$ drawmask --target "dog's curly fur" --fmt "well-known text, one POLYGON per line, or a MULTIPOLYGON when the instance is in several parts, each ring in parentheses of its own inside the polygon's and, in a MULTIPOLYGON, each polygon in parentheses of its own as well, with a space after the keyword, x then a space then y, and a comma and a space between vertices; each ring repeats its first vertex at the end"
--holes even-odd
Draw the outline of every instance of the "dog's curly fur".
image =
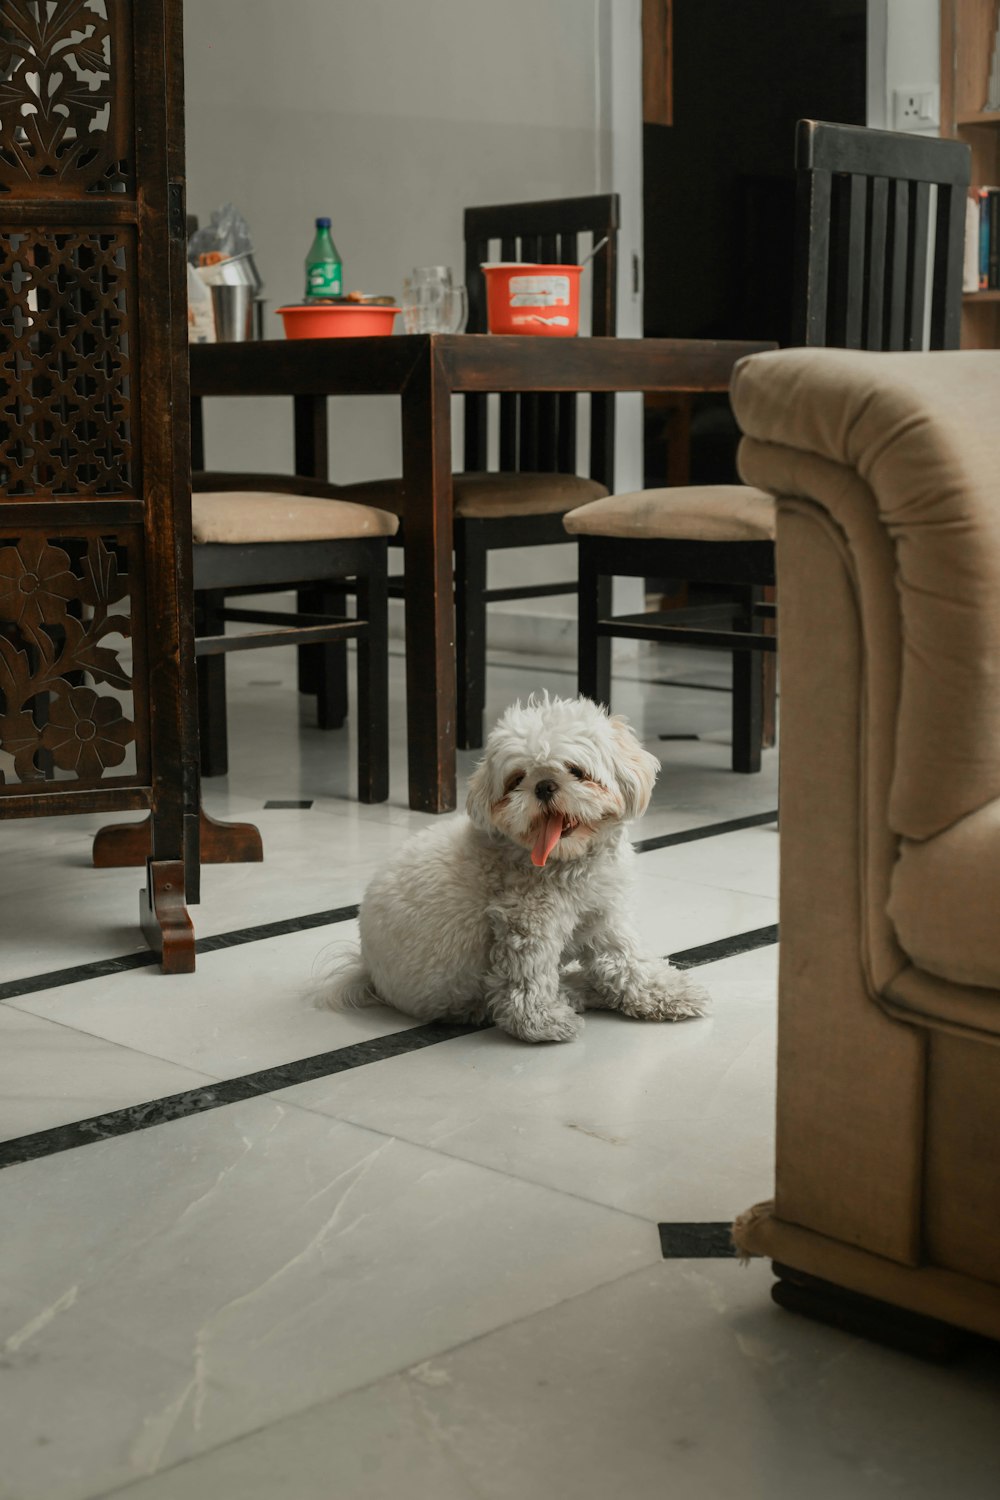
POLYGON ((370 883, 360 909, 361 958, 339 975, 330 1004, 341 1007, 385 1003, 421 1020, 490 1021, 524 1041, 568 1041, 580 1033, 584 1009, 611 1009, 644 1020, 676 1020, 701 1015, 709 1000, 702 987, 663 960, 642 957, 627 912, 633 851, 625 828, 647 807, 660 763, 639 744, 625 720, 584 699, 566 700, 544 696, 509 708, 494 729, 468 787, 467 819, 434 828, 409 840, 393 863, 370 883))

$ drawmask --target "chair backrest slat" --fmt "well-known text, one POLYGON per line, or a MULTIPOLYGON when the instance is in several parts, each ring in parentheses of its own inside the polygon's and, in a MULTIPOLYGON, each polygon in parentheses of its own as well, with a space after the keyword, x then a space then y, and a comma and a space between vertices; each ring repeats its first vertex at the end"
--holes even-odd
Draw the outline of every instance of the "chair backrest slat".
POLYGON ((904 343, 908 350, 922 349, 927 295, 927 278, 929 259, 930 229, 930 184, 918 180, 911 188, 911 208, 908 241, 907 292, 904 343))
POLYGON ((799 122, 796 146, 798 193, 795 314, 797 339, 806 344, 895 349, 958 347, 959 335, 965 200, 970 178, 970 148, 956 141, 805 120, 799 122))
MULTIPOLYGON (((558 409, 558 431, 556 459, 554 467, 558 472, 571 473, 575 471, 577 460, 577 420, 578 402, 575 393, 567 392, 556 397, 558 409)), ((579 236, 574 230, 560 234, 557 263, 571 265, 579 263, 579 236)))
MULTIPOLYGON (((614 335, 616 328, 617 240, 620 212, 617 194, 471 208, 465 210, 466 280, 469 297, 469 332, 487 332, 486 298, 482 262, 493 259, 579 265, 580 237, 587 235, 593 245, 607 241, 591 262, 590 328, 593 335, 614 335)), ((580 401, 591 401, 591 473, 604 480, 612 474, 614 456, 613 397, 527 393, 500 396, 499 463, 502 470, 576 472, 578 410, 580 401)), ((466 424, 465 467, 484 469, 488 454, 486 397, 465 397, 466 424)))
POLYGON ((954 268, 963 264, 966 226, 966 193, 957 186, 939 184, 934 261, 934 279, 930 339, 931 348, 955 348, 959 346, 961 329, 961 282, 954 268))
POLYGON ((882 350, 885 345, 884 322, 889 183, 885 177, 876 177, 871 180, 867 273, 867 296, 864 347, 870 350, 882 350))
MULTIPOLYGON (((499 466, 502 471, 514 471, 517 467, 518 442, 519 398, 515 393, 503 393, 499 400, 499 466)), ((517 258, 517 240, 505 235, 500 242, 500 260, 512 261, 517 258)), ((485 333, 487 329, 484 292, 484 312, 482 326, 471 331, 485 333)), ((474 274, 485 284, 485 279, 478 263, 474 274)))
POLYGON ((825 342, 829 285, 831 196, 831 173, 818 169, 800 178, 796 216, 796 245, 794 294, 798 335, 802 343, 819 346, 825 342))
POLYGON ((890 350, 902 350, 905 346, 905 322, 907 291, 908 231, 910 211, 910 183, 905 180, 896 180, 891 185, 891 245, 889 267, 889 308, 885 347, 890 350))
MULTIPOLYGON (((478 472, 486 470, 488 462, 488 397, 484 394, 466 396, 464 404, 464 466, 467 471, 478 472)), ((479 269, 489 250, 488 240, 467 236, 465 243, 465 281, 468 299, 467 326, 471 331, 486 326, 485 281, 479 269)))
MULTIPOLYGON (((551 393, 538 396, 535 403, 537 429, 536 468, 544 473, 558 471, 558 428, 559 414, 558 397, 551 393)), ((541 264, 559 264, 559 234, 552 232, 540 236, 538 258, 541 264)))
POLYGON ((847 316, 847 347, 861 347, 863 343, 863 308, 865 293, 865 248, 867 225, 867 180, 859 174, 851 174, 849 194, 848 256, 849 260, 847 316))
MULTIPOLYGON (((521 471, 537 471, 540 465, 539 452, 539 396, 535 393, 526 393, 520 396, 519 415, 519 435, 517 468, 521 471)), ((539 262, 541 254, 540 236, 533 234, 520 236, 520 256, 511 257, 530 262, 539 262)))

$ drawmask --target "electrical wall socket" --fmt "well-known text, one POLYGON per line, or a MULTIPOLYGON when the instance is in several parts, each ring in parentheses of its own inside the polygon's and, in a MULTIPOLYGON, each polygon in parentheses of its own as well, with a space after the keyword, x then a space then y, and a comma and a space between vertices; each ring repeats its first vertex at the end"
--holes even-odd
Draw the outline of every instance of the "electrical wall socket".
POLYGON ((937 85, 924 87, 898 88, 893 90, 893 128, 899 131, 926 131, 940 127, 940 92, 937 85))

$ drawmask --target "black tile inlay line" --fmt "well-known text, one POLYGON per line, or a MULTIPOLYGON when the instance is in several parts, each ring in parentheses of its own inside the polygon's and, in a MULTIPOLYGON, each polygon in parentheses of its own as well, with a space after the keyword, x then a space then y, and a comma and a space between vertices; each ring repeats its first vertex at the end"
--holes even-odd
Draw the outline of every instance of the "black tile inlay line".
POLYGON ((695 827, 635 841, 633 846, 637 853, 641 853, 754 827, 763 826, 777 822, 779 812, 775 810, 750 815, 717 823, 695 827))
POLYGON ((264 810, 310 810, 313 806, 315 801, 311 800, 268 800, 263 804, 264 810))
MULTIPOLYGON (((0 982, 0 1001, 133 969, 150 966, 158 962, 157 956, 147 950, 127 955, 94 961, 17 980, 0 982)), ((352 919, 359 913, 355 905, 289 918, 200 939, 196 943, 196 953, 205 953, 352 919)), ((632 845, 638 853, 718 835, 740 829, 774 822, 778 817, 775 811, 693 828, 636 842, 632 845)))
POLYGON ((729 1223, 710 1222, 662 1223, 658 1225, 663 1258, 735 1258, 738 1253, 731 1239, 731 1227, 729 1223))
POLYGON ((101 977, 157 964, 160 958, 148 949, 134 953, 90 962, 54 971, 49 971, 17 980, 0 982, 0 1001, 9 999, 89 979, 101 977))
MULTIPOLYGON (((0 1143, 0 1169, 179 1119, 317 1078, 327 1076, 481 1031, 493 1030, 493 1026, 459 1025, 432 1023, 231 1079, 226 1080, 12 1140, 0 1143)), ((760 929, 669 955, 670 961, 685 969, 777 942, 778 927, 760 929)))
POLYGON ((698 741, 701 737, 695 733, 662 733, 657 736, 660 741, 667 741, 671 742, 682 741, 698 741))
POLYGON ((761 948, 776 945, 779 939, 779 927, 775 924, 752 930, 674 953, 669 956, 670 962, 678 968, 686 969, 714 962, 761 948))
POLYGON ((485 1027, 433 1023, 379 1037, 232 1079, 223 1080, 179 1093, 0 1143, 0 1169, 191 1116, 321 1077, 325 1077, 470 1034, 485 1027))
MULTIPOLYGON (((123 956, 95 961, 0 984, 0 1001, 133 969, 155 965, 159 961, 158 956, 149 950, 123 956)), ((210 936, 196 941, 196 953, 203 954, 288 934, 334 924, 355 918, 359 909, 357 903, 348 906, 311 913, 210 936)))
POLYGON ((732 687, 728 685, 670 679, 650 678, 646 679, 633 679, 637 681, 642 681, 649 685, 675 687, 679 688, 728 694, 732 695, 732 687))

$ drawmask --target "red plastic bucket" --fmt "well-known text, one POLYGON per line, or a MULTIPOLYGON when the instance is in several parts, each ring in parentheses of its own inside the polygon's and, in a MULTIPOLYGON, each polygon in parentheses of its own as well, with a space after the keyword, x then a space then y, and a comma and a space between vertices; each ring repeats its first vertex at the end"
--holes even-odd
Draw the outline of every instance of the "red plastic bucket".
POLYGON ((572 337, 578 333, 581 266, 526 263, 495 263, 482 265, 486 281, 488 328, 493 334, 526 334, 554 337, 572 337))
POLYGON ((290 339, 336 337, 354 337, 391 334, 398 308, 381 305, 316 303, 284 306, 275 310, 283 319, 286 337, 290 339))

